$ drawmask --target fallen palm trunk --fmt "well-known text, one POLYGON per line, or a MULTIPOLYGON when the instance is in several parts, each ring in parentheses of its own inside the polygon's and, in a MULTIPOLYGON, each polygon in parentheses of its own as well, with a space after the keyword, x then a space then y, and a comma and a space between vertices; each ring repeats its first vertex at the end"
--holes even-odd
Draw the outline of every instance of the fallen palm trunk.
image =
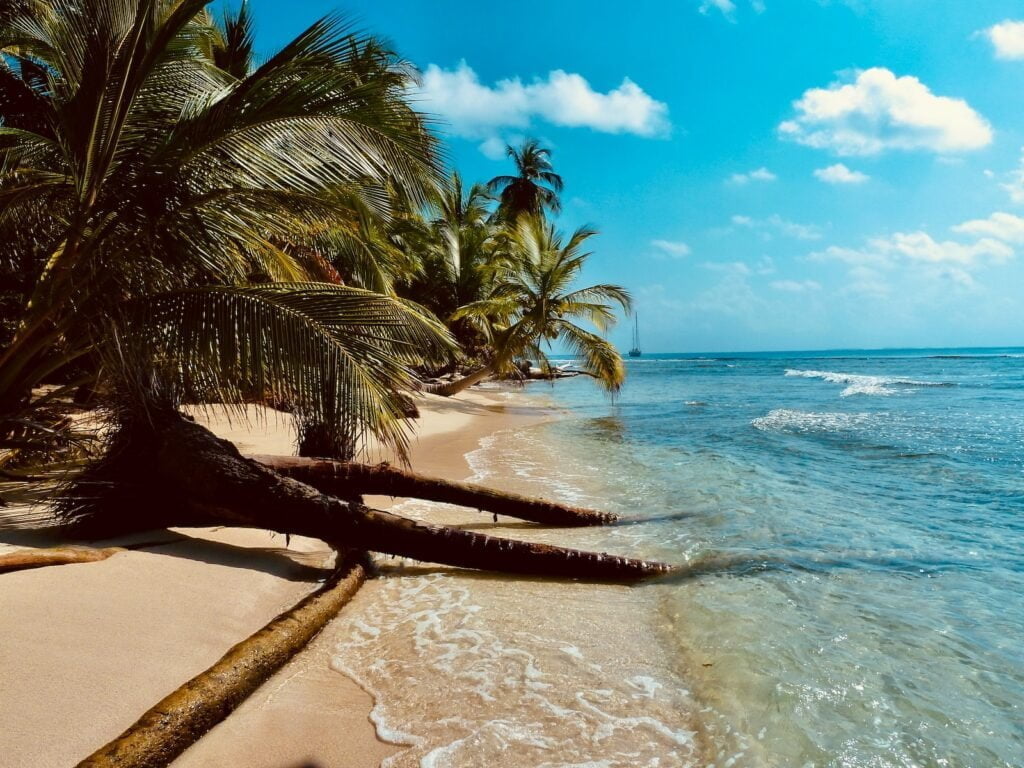
MULTIPOLYGON (((177 419, 161 429, 156 466, 166 485, 184 496, 190 508, 187 517, 192 520, 207 518, 201 525, 230 525, 262 528, 317 538, 340 547, 352 547, 453 566, 544 576, 571 577, 603 581, 634 581, 673 572, 671 565, 501 538, 439 526, 423 524, 324 494, 310 485, 280 475, 259 462, 242 457, 234 445, 218 438, 200 425, 177 419)), ((162 525, 182 525, 170 519, 162 525)))
POLYGON ((617 521, 616 515, 584 508, 570 506, 496 490, 470 483, 457 482, 411 473, 387 464, 369 465, 299 457, 257 455, 250 457, 280 474, 300 481, 330 495, 381 495, 416 498, 468 507, 544 524, 570 526, 600 525, 617 521))
POLYGON ((459 378, 446 382, 427 384, 423 385, 422 391, 431 394, 443 397, 451 397, 476 384, 483 381, 493 375, 496 369, 493 364, 488 364, 459 378))
POLYGON ((81 535, 98 538, 157 528, 223 526, 250 527, 320 539, 337 548, 354 548, 409 557, 426 562, 542 576, 572 577, 603 581, 635 581, 673 572, 666 564, 505 539, 445 527, 421 524, 322 493, 314 487, 279 474, 259 462, 242 457, 234 445, 195 423, 173 416, 109 452, 110 458, 82 474, 61 499, 65 522, 78 526, 81 535))
POLYGON ((169 764, 188 747, 223 719, 309 642, 340 610, 352 597, 366 579, 367 567, 364 554, 350 552, 327 583, 291 609, 277 617, 255 634, 233 647, 214 665, 163 699, 116 739, 98 750, 79 764, 79 768, 161 768, 169 764))
POLYGON ((38 549, 24 549, 0 556, 0 573, 57 565, 95 562, 104 560, 115 554, 126 550, 122 547, 97 548, 74 546, 59 547, 38 549))

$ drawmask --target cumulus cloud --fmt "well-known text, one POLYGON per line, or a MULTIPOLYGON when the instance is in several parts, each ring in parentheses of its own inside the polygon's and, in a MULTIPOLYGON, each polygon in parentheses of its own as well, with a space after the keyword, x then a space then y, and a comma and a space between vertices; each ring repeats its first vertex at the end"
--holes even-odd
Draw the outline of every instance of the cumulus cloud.
POLYGON ((814 148, 830 150, 841 156, 860 156, 875 155, 888 150, 920 150, 941 153, 952 153, 979 149, 991 143, 993 136, 989 123, 962 99, 936 95, 915 76, 898 77, 888 69, 877 67, 857 72, 853 82, 835 83, 826 88, 809 89, 794 103, 795 117, 780 124, 779 131, 782 137, 814 148))
POLYGON ((986 29, 982 32, 989 40, 993 46, 996 58, 1007 60, 1015 60, 1024 59, 1024 21, 1006 20, 986 29))
MULTIPOLYGON (((808 257, 813 261, 839 261, 850 266, 847 291, 867 296, 884 297, 893 291, 885 275, 901 274, 912 279, 952 284, 963 289, 973 289, 976 285, 974 274, 984 267, 1004 264, 1016 256, 1013 248, 1003 239, 993 236, 982 236, 972 242, 937 240, 923 230, 870 238, 862 248, 829 247, 808 257)), ((953 228, 955 232, 968 235, 995 235, 995 227, 1002 226, 1001 234, 1010 235, 1010 223, 998 216, 966 223, 953 228)))
POLYGON ((537 121, 565 127, 584 127, 600 132, 654 137, 665 136, 670 128, 667 105, 654 99, 627 77, 619 86, 607 92, 595 91, 582 75, 556 70, 527 84, 518 78, 500 80, 493 85, 482 83, 473 69, 464 61, 451 71, 431 63, 423 74, 422 83, 411 93, 421 109, 444 118, 453 134, 467 138, 483 139, 482 151, 493 154, 499 134, 510 129, 525 130, 537 121))
POLYGON ((658 250, 658 256, 663 258, 667 257, 677 259, 685 257, 691 253, 691 249, 689 245, 680 241, 671 241, 660 239, 651 240, 651 246, 658 250))
POLYGON ((773 289, 785 292, 799 293, 820 290, 821 286, 818 282, 811 280, 795 281, 797 280, 777 280, 770 284, 773 289))
POLYGON ((936 240, 924 231, 907 232, 869 239, 865 248, 854 249, 831 246, 823 251, 811 254, 813 260, 837 260, 856 265, 891 267, 901 263, 948 264, 970 267, 986 262, 997 264, 1004 263, 1014 256, 1014 250, 1005 243, 992 237, 984 237, 972 243, 964 243, 952 240, 936 240))
POLYGON ((768 233, 774 232, 789 237, 801 240, 816 240, 822 237, 820 229, 814 225, 802 224, 786 220, 776 213, 764 219, 757 219, 742 215, 735 215, 731 217, 731 221, 734 226, 747 228, 768 233))
POLYGON ((814 176, 825 183, 834 184, 861 184, 871 179, 867 174, 849 169, 844 163, 838 163, 827 167, 814 170, 814 176))
POLYGON ((761 167, 746 173, 736 173, 731 175, 728 180, 729 183, 737 185, 745 185, 752 181, 767 182, 772 182, 777 180, 778 176, 765 167, 761 167))
POLYGON ((977 219, 968 221, 952 228, 954 232, 982 237, 987 236, 1009 243, 1024 244, 1024 218, 1006 212, 995 212, 985 219, 977 219))

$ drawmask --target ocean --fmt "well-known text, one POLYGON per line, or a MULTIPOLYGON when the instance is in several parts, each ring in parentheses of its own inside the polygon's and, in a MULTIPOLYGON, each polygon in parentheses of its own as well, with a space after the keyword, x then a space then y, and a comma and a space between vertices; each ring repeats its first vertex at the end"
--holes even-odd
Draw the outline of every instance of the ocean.
MULTIPOLYGON (((685 577, 632 588, 515 580, 427 569, 387 578, 388 599, 358 618, 335 660, 378 698, 374 716, 381 734, 413 747, 392 765, 461 766, 1017 766, 1024 764, 1024 446, 1024 349, 955 349, 701 355, 650 355, 628 362, 629 378, 620 395, 612 401, 585 378, 530 384, 517 396, 549 401, 563 412, 554 422, 487 439, 470 458, 478 480, 515 476, 518 488, 609 509, 624 519, 612 528, 559 531, 504 524, 493 532, 685 563, 685 577)), ((430 517, 429 506, 409 504, 403 513, 430 517)))

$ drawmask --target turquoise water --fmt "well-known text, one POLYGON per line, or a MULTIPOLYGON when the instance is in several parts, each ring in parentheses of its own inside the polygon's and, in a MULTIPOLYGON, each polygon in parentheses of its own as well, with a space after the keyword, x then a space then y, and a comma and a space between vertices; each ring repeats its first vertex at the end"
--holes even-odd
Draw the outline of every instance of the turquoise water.
POLYGON ((1024 764, 1024 396, 1024 349, 989 349, 720 355, 650 355, 629 363, 629 381, 614 404, 583 378, 529 386, 568 408, 566 419, 544 427, 544 438, 575 472, 587 474, 588 491, 628 518, 619 533, 643 553, 691 565, 690 579, 646 589, 658 644, 669 651, 698 703, 704 734, 722 765, 847 766, 1018 766, 1024 764))

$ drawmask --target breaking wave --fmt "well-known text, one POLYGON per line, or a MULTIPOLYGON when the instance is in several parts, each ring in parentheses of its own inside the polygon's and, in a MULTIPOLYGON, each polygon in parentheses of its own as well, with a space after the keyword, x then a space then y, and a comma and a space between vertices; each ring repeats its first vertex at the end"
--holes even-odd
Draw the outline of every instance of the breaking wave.
POLYGON ((898 377, 878 376, 814 370, 786 369, 785 375, 791 377, 814 378, 821 379, 830 383, 846 385, 840 395, 844 397, 859 394, 889 396, 902 390, 928 387, 945 387, 956 386, 950 382, 923 381, 898 377))

